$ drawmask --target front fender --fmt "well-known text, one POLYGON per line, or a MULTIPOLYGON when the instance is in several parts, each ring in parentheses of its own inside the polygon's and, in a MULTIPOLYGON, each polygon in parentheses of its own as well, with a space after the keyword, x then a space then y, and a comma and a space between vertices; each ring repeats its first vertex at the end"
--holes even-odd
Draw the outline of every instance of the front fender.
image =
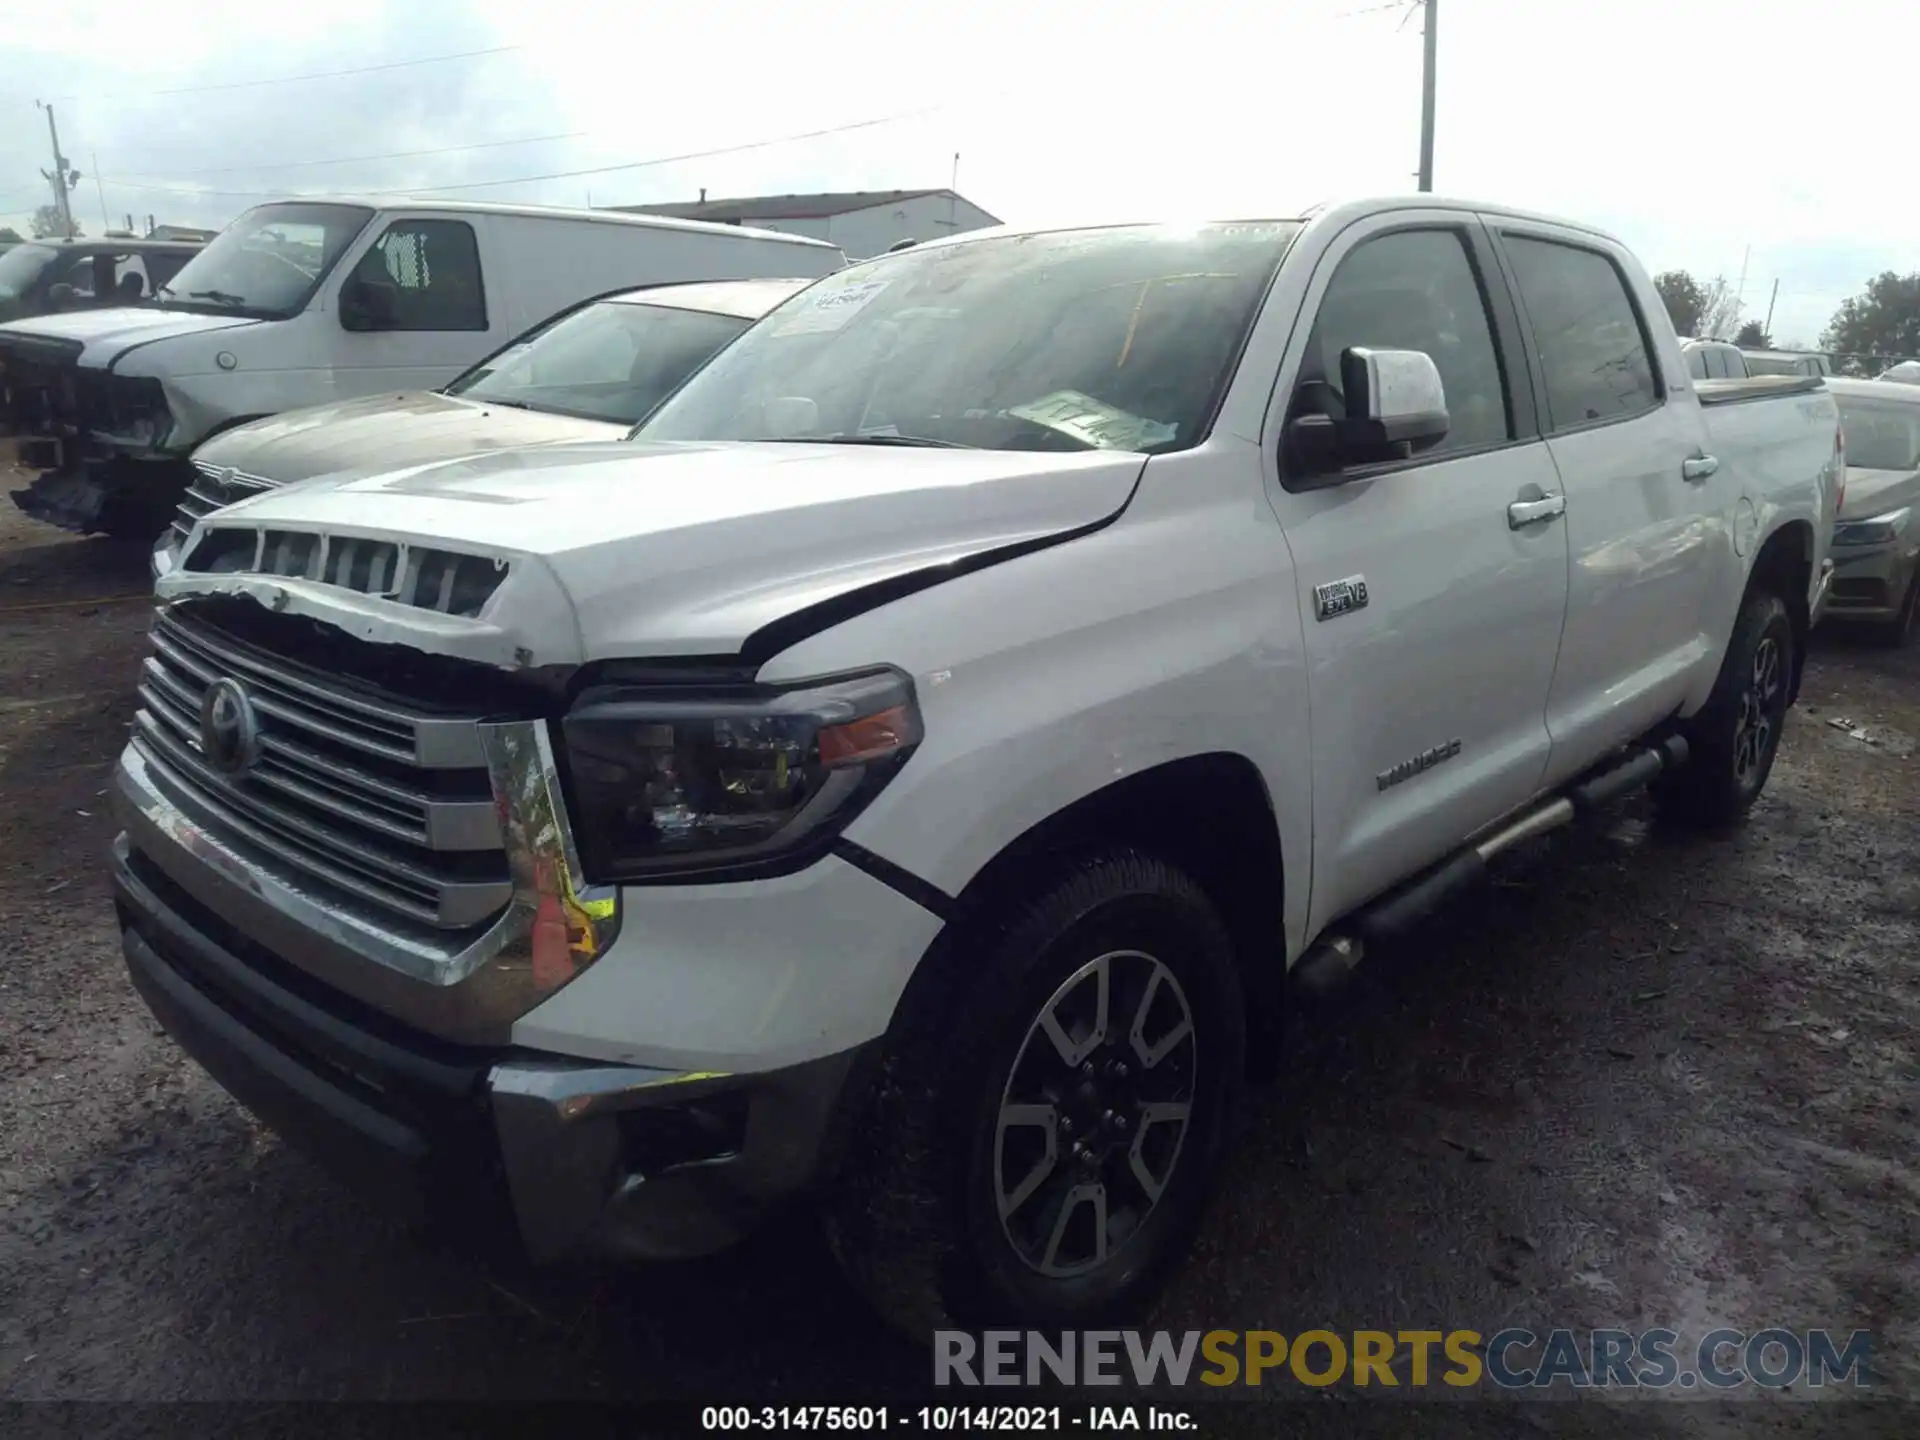
MULTIPOLYGON (((846 837, 954 896, 1008 845, 1062 810, 1123 778, 1181 759, 1225 752, 1251 759, 1267 783, 1288 873, 1308 875, 1311 804, 1307 689, 1301 631, 1287 548, 1269 506, 1249 503, 1238 482, 1259 473, 1208 475, 1198 453, 1152 459, 1133 505, 1112 526, 1061 545, 934 586, 799 642, 766 664, 761 678, 783 681, 886 661, 915 677, 927 736, 901 773, 850 826, 846 837)), ((1286 887, 1288 954, 1298 953, 1306 918, 1307 886, 1286 887)))

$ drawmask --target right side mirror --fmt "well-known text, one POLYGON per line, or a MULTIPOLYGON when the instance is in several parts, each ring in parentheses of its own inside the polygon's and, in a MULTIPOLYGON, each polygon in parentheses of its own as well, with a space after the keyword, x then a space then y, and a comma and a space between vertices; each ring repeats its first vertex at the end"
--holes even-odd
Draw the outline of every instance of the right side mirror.
POLYGON ((1288 444, 1306 472, 1302 478, 1310 484, 1339 484, 1344 468, 1403 460, 1442 441, 1450 430, 1443 383, 1432 357, 1423 351, 1348 347, 1340 357, 1343 418, 1311 413, 1297 417, 1289 427, 1288 444))

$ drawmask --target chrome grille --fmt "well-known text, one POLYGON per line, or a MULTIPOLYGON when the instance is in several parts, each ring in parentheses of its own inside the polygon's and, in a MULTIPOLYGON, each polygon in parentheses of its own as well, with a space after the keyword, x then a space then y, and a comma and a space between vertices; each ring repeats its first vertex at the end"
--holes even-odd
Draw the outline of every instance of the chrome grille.
POLYGON ((196 522, 216 510, 273 487, 273 482, 235 469, 196 461, 194 465, 196 475, 179 505, 171 525, 176 545, 184 543, 196 522))
POLYGON ((428 714, 287 664, 208 625, 164 613, 156 617, 140 683, 134 742, 187 806, 225 837, 250 848, 282 879, 334 892, 358 909, 446 931, 474 927, 499 912, 511 899, 511 883, 477 721, 428 714), (222 677, 243 685, 260 723, 259 757, 242 775, 225 775, 206 762, 201 747, 201 709, 207 688, 222 677))

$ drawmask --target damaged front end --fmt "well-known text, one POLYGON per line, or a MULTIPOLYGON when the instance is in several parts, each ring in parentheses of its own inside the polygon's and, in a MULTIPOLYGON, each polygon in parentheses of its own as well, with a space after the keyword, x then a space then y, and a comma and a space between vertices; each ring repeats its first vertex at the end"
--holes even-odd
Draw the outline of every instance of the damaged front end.
POLYGON ((81 364, 81 342, 28 335, 0 336, 0 435, 7 437, 12 459, 22 468, 40 472, 28 486, 10 492, 16 507, 34 518, 78 534, 103 533, 126 539, 151 540, 165 528, 191 474, 184 455, 170 452, 174 424, 160 380, 152 377, 126 376, 81 364))

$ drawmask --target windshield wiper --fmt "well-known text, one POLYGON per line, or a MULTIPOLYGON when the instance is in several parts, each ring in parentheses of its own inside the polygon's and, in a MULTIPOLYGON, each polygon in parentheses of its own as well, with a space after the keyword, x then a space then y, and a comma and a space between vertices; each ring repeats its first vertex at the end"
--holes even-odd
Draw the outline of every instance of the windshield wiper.
POLYGON ((163 283, 154 287, 153 295, 157 298, 163 296, 170 295, 174 293, 171 286, 163 283))
POLYGON ((215 289, 198 291, 188 292, 188 298, 197 299, 208 299, 220 304, 235 306, 245 305, 246 297, 215 289))
POLYGON ((840 434, 824 436, 803 436, 780 437, 783 443, 806 443, 887 446, 895 447, 972 449, 977 447, 951 441, 919 436, 874 434, 840 434))

